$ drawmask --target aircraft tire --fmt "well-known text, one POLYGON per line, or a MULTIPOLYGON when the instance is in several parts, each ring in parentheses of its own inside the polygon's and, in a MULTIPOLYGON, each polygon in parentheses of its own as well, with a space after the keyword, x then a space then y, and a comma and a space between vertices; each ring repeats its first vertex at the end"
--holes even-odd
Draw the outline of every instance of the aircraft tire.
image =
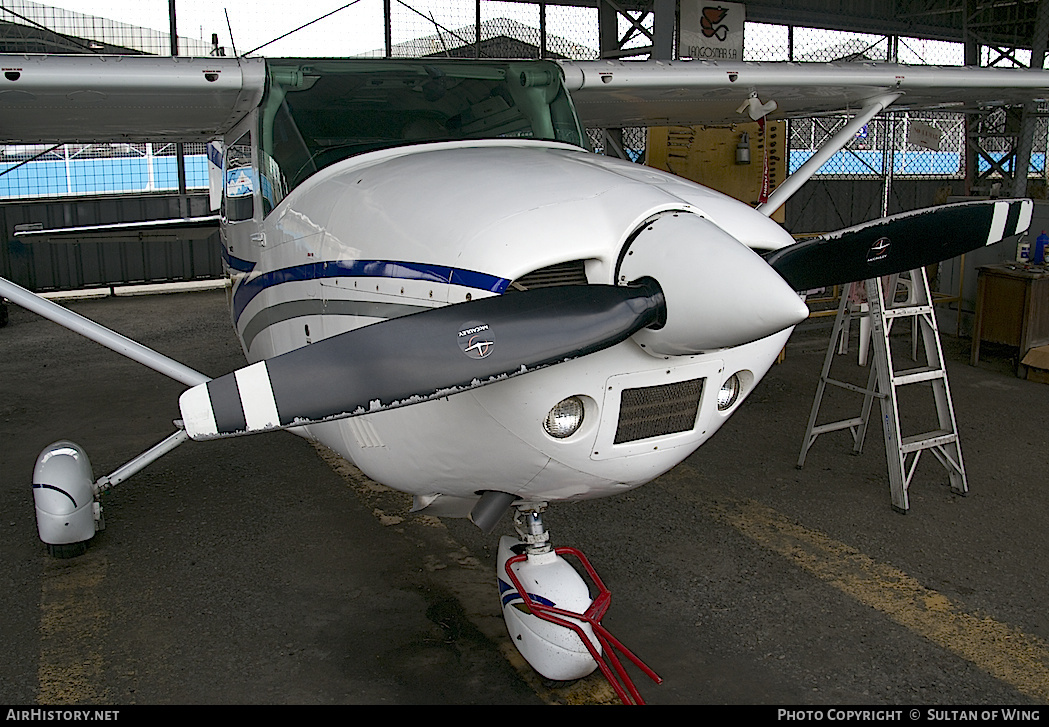
POLYGON ((0 300, 0 327, 6 326, 8 322, 8 310, 7 305, 5 301, 0 300))
POLYGON ((87 549, 87 541, 80 541, 80 542, 65 544, 48 544, 47 548, 50 555, 57 559, 68 559, 78 557, 86 553, 87 549))

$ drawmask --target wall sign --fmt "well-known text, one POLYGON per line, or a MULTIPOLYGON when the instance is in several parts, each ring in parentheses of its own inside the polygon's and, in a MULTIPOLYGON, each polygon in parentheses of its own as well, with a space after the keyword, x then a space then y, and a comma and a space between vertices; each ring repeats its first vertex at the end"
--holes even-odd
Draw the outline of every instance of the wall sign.
POLYGON ((711 2, 707 0, 680 0, 680 17, 678 57, 699 60, 742 61, 745 15, 745 4, 733 2, 711 2))

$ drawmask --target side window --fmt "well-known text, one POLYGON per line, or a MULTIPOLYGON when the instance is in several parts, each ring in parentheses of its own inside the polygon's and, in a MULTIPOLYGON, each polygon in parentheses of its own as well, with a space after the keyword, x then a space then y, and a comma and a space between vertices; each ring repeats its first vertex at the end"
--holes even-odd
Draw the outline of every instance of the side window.
POLYGON ((266 215, 286 196, 288 189, 316 170, 315 165, 311 163, 311 153, 292 116, 285 99, 275 108, 268 132, 264 125, 260 145, 260 162, 263 179, 263 196, 266 215))
POLYGON ((223 213, 227 221, 235 222, 249 220, 254 217, 254 195, 257 184, 257 175, 252 166, 251 155, 252 151, 250 133, 246 133, 225 150, 224 168, 223 213))
POLYGON ((263 150, 259 149, 259 155, 261 183, 261 193, 263 205, 263 216, 268 215, 287 194, 285 180, 276 160, 263 150))

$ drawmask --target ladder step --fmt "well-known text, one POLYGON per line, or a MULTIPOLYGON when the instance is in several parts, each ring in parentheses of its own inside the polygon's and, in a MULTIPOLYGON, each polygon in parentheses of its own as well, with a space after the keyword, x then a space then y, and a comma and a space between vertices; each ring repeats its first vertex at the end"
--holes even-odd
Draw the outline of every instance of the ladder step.
POLYGON ((811 435, 818 435, 829 432, 836 431, 857 426, 862 425, 864 421, 862 417, 856 417, 856 418, 815 426, 811 430, 811 435))
POLYGON ((892 378, 893 385, 896 386, 915 383, 937 379, 943 379, 947 376, 943 368, 929 366, 904 370, 892 378))
POLYGON ((851 383, 828 378, 824 378, 823 380, 825 384, 834 386, 865 395, 869 393, 880 398, 882 398, 886 395, 876 391, 870 391, 864 387, 859 386, 851 383))
POLYGON ((958 437, 956 433, 945 430, 935 430, 930 432, 903 438, 901 442, 900 450, 903 454, 931 448, 958 441, 958 437))
POLYGON ((904 317, 912 317, 916 315, 929 314, 933 313, 933 308, 928 305, 919 305, 896 308, 890 308, 883 310, 883 314, 886 319, 904 317))

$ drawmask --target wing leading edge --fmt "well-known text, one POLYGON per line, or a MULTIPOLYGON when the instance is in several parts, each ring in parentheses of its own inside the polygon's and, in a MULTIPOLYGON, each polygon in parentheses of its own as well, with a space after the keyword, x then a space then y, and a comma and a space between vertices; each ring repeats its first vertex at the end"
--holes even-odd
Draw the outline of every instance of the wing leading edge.
MULTIPOLYGON (((724 124, 746 120, 745 108, 753 97, 762 104, 776 103, 770 119, 853 111, 886 94, 901 94, 892 108, 961 109, 990 105, 1017 104, 1049 96, 1049 72, 1030 69, 912 66, 877 63, 726 63, 703 61, 560 61, 567 85, 584 126, 609 127, 681 124, 724 124)), ((266 81, 266 60, 259 58, 188 58, 184 57, 0 54, 0 143, 38 143, 177 140, 202 141, 219 137, 260 102, 266 81)))
POLYGON ((562 61, 566 84, 584 125, 596 127, 720 124, 748 121, 744 107, 754 95, 763 105, 773 100, 777 106, 768 118, 802 117, 839 112, 853 112, 868 105, 869 100, 889 94, 901 94, 892 108, 960 110, 982 106, 1016 104, 1049 96, 1049 72, 1035 69, 911 66, 882 63, 727 63, 703 61, 562 61))
POLYGON ((266 75, 264 59, 158 57, 154 56, 34 55, 0 55, 0 143, 39 143, 141 141, 205 141, 219 137, 259 103, 264 89, 266 75))

